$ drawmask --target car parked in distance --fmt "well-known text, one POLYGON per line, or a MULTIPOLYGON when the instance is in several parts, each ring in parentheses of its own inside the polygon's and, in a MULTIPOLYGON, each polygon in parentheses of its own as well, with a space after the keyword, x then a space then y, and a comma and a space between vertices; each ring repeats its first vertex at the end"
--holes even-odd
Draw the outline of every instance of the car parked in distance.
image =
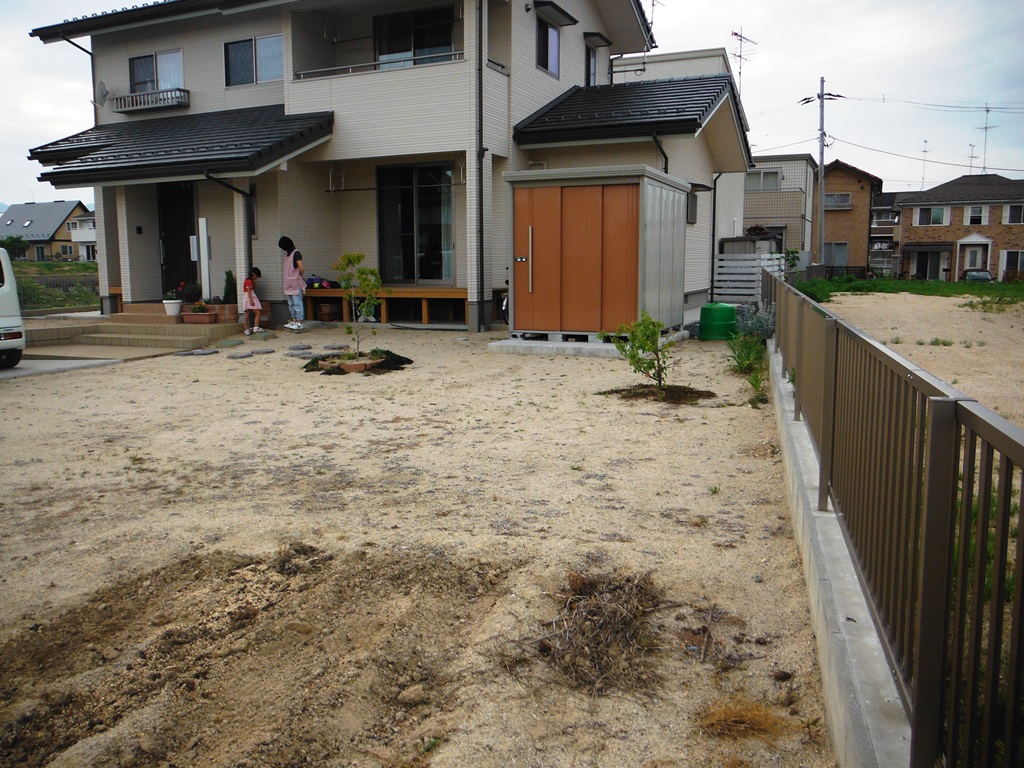
POLYGON ((993 282, 993 277, 990 271, 985 269, 967 269, 962 272, 960 276, 960 281, 983 282, 993 282))
POLYGON ((12 368, 20 362, 26 343, 25 331, 21 313, 14 273, 9 256, 5 249, 0 248, 0 369, 12 368))

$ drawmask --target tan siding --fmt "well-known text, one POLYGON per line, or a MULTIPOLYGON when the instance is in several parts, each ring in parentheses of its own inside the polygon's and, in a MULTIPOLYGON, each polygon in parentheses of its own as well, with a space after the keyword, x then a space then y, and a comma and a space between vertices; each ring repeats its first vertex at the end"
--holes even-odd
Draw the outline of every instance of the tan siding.
POLYGON ((210 263, 210 296, 221 296, 224 290, 225 270, 235 270, 235 257, 236 245, 234 227, 234 197, 238 194, 214 183, 200 183, 196 185, 197 207, 197 217, 207 219, 211 258, 210 263))
POLYGON ((205 112, 282 103, 284 99, 284 82, 226 88, 224 82, 224 43, 232 40, 282 33, 282 17, 279 11, 262 11, 231 16, 229 22, 214 16, 163 24, 142 35, 136 30, 109 33, 92 37, 95 78, 104 82, 112 97, 130 93, 128 57, 170 50, 182 49, 185 87, 190 91, 190 107, 185 110, 147 112, 131 116, 113 112, 113 98, 98 112, 98 122, 104 123, 174 114, 205 112))
POLYGON ((157 209, 156 186, 151 185, 118 187, 117 205, 118 233, 122 258, 121 266, 123 297, 125 302, 142 302, 162 299, 161 270, 157 209), (141 228, 142 235, 138 233, 137 228, 141 228))

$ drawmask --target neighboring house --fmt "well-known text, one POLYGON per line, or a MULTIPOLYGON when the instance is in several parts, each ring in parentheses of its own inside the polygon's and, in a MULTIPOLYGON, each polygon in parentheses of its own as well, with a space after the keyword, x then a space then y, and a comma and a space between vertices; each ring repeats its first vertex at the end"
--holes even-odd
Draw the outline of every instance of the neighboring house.
POLYGON ((68 224, 77 216, 88 213, 88 209, 79 201, 58 201, 49 203, 28 203, 11 205, 0 216, 0 239, 10 237, 20 237, 29 242, 26 259, 36 261, 61 260, 77 260, 76 250, 68 224))
POLYGON ((870 223, 868 269, 878 276, 896 276, 901 273, 899 252, 900 244, 899 209, 896 200, 898 194, 880 192, 875 194, 872 203, 870 223))
POLYGON ((77 257, 79 261, 87 261, 92 262, 96 261, 96 229, 95 225, 96 217, 94 212, 89 212, 76 217, 65 224, 71 235, 72 240, 77 248, 77 257))
MULTIPOLYGON (((421 298, 462 296, 452 304, 472 330, 486 329, 512 263, 511 188, 505 172, 643 165, 668 172, 686 195, 713 184, 716 172, 745 170, 749 162, 744 123, 731 78, 712 77, 651 88, 609 84, 610 57, 649 50, 654 39, 639 0, 537 0, 531 3, 320 0, 171 0, 38 28, 30 34, 47 43, 91 37, 96 126, 30 151, 47 168, 39 178, 60 187, 95 186, 97 243, 101 296, 120 293, 125 303, 154 301, 182 280, 201 279, 210 294, 229 268, 241 279, 253 264, 263 270, 266 298, 281 308, 279 236, 289 235, 304 254, 306 272, 328 276, 341 253, 363 251, 387 284, 421 298), (558 107, 577 103, 584 111, 562 116, 558 107)), ((685 284, 696 305, 706 294, 707 268, 695 265, 685 284)), ((712 205, 695 205, 695 230, 710 241, 712 205)))
POLYGON ((896 197, 900 212, 902 271, 909 277, 933 280, 957 280, 964 269, 988 269, 997 280, 1018 279, 1024 270, 1024 180, 1012 180, 996 174, 979 174, 963 176, 930 189, 914 193, 902 193, 896 197))
POLYGON ((746 173, 743 218, 744 229, 759 226, 767 230, 773 239, 781 239, 783 250, 794 250, 809 256, 812 249, 812 224, 816 208, 814 194, 818 163, 808 154, 754 156, 752 169, 746 173))
POLYGON ((816 262, 832 266, 867 267, 869 262, 869 245, 872 207, 875 196, 882 191, 882 179, 867 172, 838 160, 825 164, 824 173, 824 224, 825 228, 824 253, 818 254, 818 221, 815 217, 812 235, 814 245, 812 252, 816 262))

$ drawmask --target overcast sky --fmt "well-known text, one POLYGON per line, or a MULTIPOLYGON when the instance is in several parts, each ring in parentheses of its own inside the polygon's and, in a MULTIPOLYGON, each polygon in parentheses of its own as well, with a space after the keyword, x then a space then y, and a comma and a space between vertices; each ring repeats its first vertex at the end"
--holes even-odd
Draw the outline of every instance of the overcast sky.
MULTIPOLYGON (((825 104, 826 162, 838 159, 883 178, 885 191, 898 192, 926 188, 983 168, 1013 178, 1024 178, 1024 2, 1017 0, 865 0, 838 5, 814 0, 784 0, 774 3, 739 0, 657 0, 652 12, 658 53, 705 48, 726 48, 741 89, 754 154, 807 153, 818 158, 818 100, 799 105, 805 97, 816 97, 822 76, 826 91, 844 97, 825 104), (745 38, 740 59, 740 33, 745 38)), ((29 149, 93 126, 89 56, 67 43, 45 45, 27 35, 31 29, 128 5, 110 0, 47 0, 43 4, 1 0, 4 23, 0 32, 0 67, 9 97, 0 113, 0 203, 76 199, 93 203, 93 189, 57 190, 36 180, 43 167, 26 159, 29 149)), ((642 0, 650 17, 652 0, 642 0)))

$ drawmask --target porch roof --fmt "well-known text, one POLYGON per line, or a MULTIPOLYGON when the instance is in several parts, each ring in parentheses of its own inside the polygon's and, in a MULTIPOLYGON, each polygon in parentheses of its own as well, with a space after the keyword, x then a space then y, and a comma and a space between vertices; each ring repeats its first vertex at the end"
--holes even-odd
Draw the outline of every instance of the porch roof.
POLYGON ((904 252, 912 251, 921 252, 952 252, 955 246, 953 242, 908 242, 901 245, 904 252))
POLYGON ((104 124, 30 150, 29 158, 51 167, 38 178, 59 187, 98 186, 176 180, 255 175, 330 138, 333 127, 333 112, 286 115, 282 104, 251 108, 104 124))

